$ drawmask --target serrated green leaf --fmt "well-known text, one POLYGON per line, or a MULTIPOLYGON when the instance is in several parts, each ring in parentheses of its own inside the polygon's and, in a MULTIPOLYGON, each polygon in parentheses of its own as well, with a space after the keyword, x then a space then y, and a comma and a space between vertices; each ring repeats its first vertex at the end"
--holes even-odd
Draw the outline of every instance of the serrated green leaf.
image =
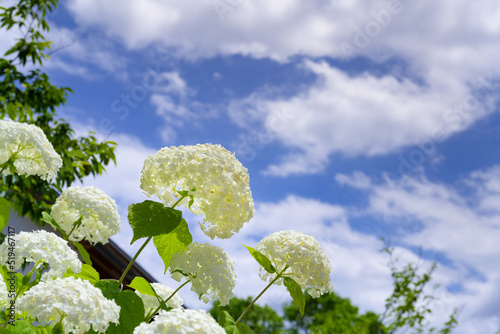
POLYGON ((284 284, 287 289, 289 292, 296 305, 298 306, 300 311, 302 315, 304 315, 305 305, 305 297, 300 285, 291 278, 287 277, 284 277, 284 284))
POLYGON ((154 201, 146 200, 145 202, 130 205, 128 209, 128 219, 133 231, 133 237, 130 244, 132 244, 137 240, 144 237, 153 237, 171 232, 181 223, 182 217, 182 213, 181 211, 166 207, 162 204, 154 201))
POLYGON ((0 231, 2 231, 7 225, 9 220, 10 214, 10 205, 8 201, 4 198, 0 196, 0 231))
POLYGON ((1 328, 0 326, 0 334, 13 334, 13 332, 8 329, 4 328, 1 328))
POLYGON ((36 334, 35 329, 34 331, 34 326, 27 322, 28 321, 20 320, 16 320, 13 325, 8 325, 7 328, 9 330, 14 334, 36 334))
POLYGON ((128 286, 134 289, 143 294, 149 295, 157 298, 157 294, 154 289, 149 282, 145 279, 141 277, 135 277, 132 281, 128 286))
MULTIPOLYGON (((34 329, 35 333, 38 334, 50 334, 54 333, 53 330, 53 328, 49 326, 35 326, 34 329)), ((62 333, 64 333, 63 331, 62 333)))
POLYGON ((249 250, 250 253, 259 264, 268 272, 272 274, 272 273, 276 273, 276 270, 269 259, 263 254, 259 251, 255 250, 254 248, 243 245, 245 247, 249 250))
POLYGON ((99 288, 107 299, 114 300, 116 299, 120 292, 120 288, 117 281, 109 280, 101 280, 94 284, 95 288, 99 288))
POLYGON ((164 263, 165 267, 165 274, 170 265, 170 261, 173 255, 181 251, 186 248, 192 241, 192 236, 189 230, 187 222, 183 219, 177 228, 176 228, 168 234, 160 235, 153 238, 153 240, 158 252, 164 263))
POLYGON ((81 272, 77 274, 73 274, 65 275, 65 277, 70 276, 72 276, 76 278, 81 278, 85 280, 88 280, 91 284, 95 285, 100 279, 99 273, 91 266, 86 264, 82 264, 81 272))
POLYGON ((82 244, 81 244, 77 242, 71 242, 77 249, 81 256, 84 262, 89 265, 92 266, 92 262, 89 254, 82 244))
POLYGON ((141 299, 137 294, 130 290, 121 291, 115 301, 120 307, 120 311, 119 324, 111 323, 106 332, 106 334, 132 334, 134 330, 144 319, 144 314, 145 312, 143 303, 141 299))

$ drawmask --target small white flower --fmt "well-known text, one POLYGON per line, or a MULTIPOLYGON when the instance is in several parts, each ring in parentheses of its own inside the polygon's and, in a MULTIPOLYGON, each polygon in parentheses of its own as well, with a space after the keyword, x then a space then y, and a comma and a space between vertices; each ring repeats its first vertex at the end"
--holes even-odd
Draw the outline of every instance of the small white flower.
POLYGON ((187 279, 191 281, 193 291, 202 298, 206 304, 211 298, 212 300, 219 299, 222 305, 227 305, 233 293, 232 292, 236 284, 236 276, 233 263, 225 251, 219 247, 213 246, 207 243, 203 244, 193 242, 185 250, 180 253, 174 254, 170 263, 170 269, 173 279, 180 281, 183 276, 174 270, 181 270, 184 274, 188 274, 187 279))
MULTIPOLYGON (((145 315, 149 314, 152 311, 156 310, 160 305, 158 300, 156 297, 148 295, 135 291, 135 292, 142 300, 144 305, 145 311, 145 315)), ((175 290, 160 283, 150 283, 158 295, 164 300, 170 297, 175 290)), ((176 293, 167 303, 167 307, 174 308, 179 308, 183 306, 183 302, 180 296, 176 293)))
MULTIPOLYGON (((39 175, 42 179, 47 180, 53 179, 57 174, 57 172, 62 165, 62 159, 56 152, 44 133, 40 128, 34 125, 7 120, 0 120, 0 164, 5 163, 11 156, 17 152, 16 158, 14 162, 18 174, 35 175, 39 175)), ((8 168, 2 172, 9 176, 10 172, 8 168)))
MULTIPOLYGON (((141 189, 149 196, 156 195, 166 206, 172 206, 179 198, 179 191, 188 191, 194 198, 194 204, 189 208, 193 213, 206 216, 200 224, 204 233, 211 238, 229 238, 238 231, 253 217, 254 211, 253 200, 249 186, 249 178, 247 170, 231 153, 219 145, 206 144, 193 146, 165 147, 145 160, 141 178, 141 189)), ((184 206, 189 207, 190 198, 188 197, 181 202, 184 206)))
POLYGON ((39 283, 30 289, 18 299, 17 306, 18 308, 26 311, 37 318, 40 323, 44 324, 50 321, 54 324, 60 321, 61 314, 66 314, 62 322, 65 333, 81 334, 89 330, 91 325, 96 332, 105 332, 110 323, 118 323, 120 308, 115 302, 104 297, 100 289, 96 288, 89 281, 79 278, 67 277, 39 283))
MULTIPOLYGON (((325 293, 333 291, 330 275, 332 271, 332 266, 326 254, 314 237, 295 231, 280 231, 262 239, 254 248, 267 256, 271 261, 279 274, 286 266, 290 267, 284 272, 285 276, 290 277, 298 283, 302 289, 311 288, 307 290, 312 297, 316 298, 325 293)), ((261 267, 260 270, 260 277, 264 280, 270 281, 276 277, 276 274, 270 274, 261 267)), ((281 284, 283 279, 279 279, 276 283, 281 284)))
POLYGON ((15 258, 14 270, 20 269, 24 258, 28 262, 37 262, 42 261, 48 263, 50 270, 42 274, 44 278, 62 277, 70 267, 75 274, 81 272, 81 263, 76 252, 71 249, 66 241, 55 234, 44 230, 30 232, 21 232, 14 236, 16 243, 16 247, 14 251, 10 252, 8 243, 4 242, 0 247, 0 264, 5 264, 12 254, 15 258))
POLYGON ((57 199, 55 204, 53 205, 51 215, 65 232, 68 233, 73 229, 73 223, 83 216, 82 225, 71 233, 69 239, 73 241, 80 241, 84 238, 93 244, 100 242, 104 244, 108 242, 110 237, 119 232, 121 223, 116 204, 106 193, 99 189, 92 187, 71 187, 63 191, 64 192, 57 199))
POLYGON ((206 334, 225 334, 224 329, 208 314, 203 310, 181 309, 175 309, 168 312, 162 311, 155 317, 153 323, 142 323, 134 329, 134 334, 206 334))

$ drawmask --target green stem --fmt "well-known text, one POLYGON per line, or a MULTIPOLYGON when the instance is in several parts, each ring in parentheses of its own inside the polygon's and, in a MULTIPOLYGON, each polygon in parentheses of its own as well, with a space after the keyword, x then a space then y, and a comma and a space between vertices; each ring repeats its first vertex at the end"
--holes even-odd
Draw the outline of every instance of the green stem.
POLYGON ((249 305, 237 320, 235 323, 235 324, 239 323, 246 314, 257 300, 266 292, 269 287, 273 284, 280 278, 282 273, 278 274, 277 274, 276 278, 269 283, 264 289, 249 305))
POLYGON ((150 241, 153 238, 151 237, 150 236, 140 248, 132 259, 129 263, 119 280, 118 282, 120 286, 125 278, 129 270, 130 270, 134 263, 137 258, 142 251, 150 241))
MULTIPOLYGON (((183 287, 188 283, 190 282, 188 279, 187 281, 177 288, 164 302, 165 304, 183 287)), ((161 303, 160 305, 151 315, 146 321, 148 324, 156 313, 157 315, 157 311, 158 313, 161 307, 161 303)))
MULTIPOLYGON (((118 282, 120 286, 125 278, 126 275, 133 265, 139 255, 150 241, 152 238, 153 237, 149 237, 137 252, 128 265, 120 278, 118 282)), ((171 208, 173 209, 182 199, 186 197, 187 196, 181 196, 181 197, 178 201, 173 204, 171 208)))

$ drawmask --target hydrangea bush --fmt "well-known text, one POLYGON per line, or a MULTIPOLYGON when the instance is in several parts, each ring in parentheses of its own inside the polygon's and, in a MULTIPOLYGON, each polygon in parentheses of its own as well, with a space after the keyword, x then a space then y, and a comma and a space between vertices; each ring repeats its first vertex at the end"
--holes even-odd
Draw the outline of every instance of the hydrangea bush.
MULTIPOLYGON (((314 298, 332 291, 330 276, 332 267, 325 253, 314 238, 297 231, 280 231, 264 238, 254 248, 245 246, 261 267, 259 276, 268 283, 241 315, 231 315, 225 311, 218 324, 209 314, 202 311, 184 309, 178 291, 186 285, 205 302, 218 299, 222 305, 227 305, 236 285, 236 276, 233 262, 222 248, 194 241, 187 224, 177 206, 182 205, 203 218, 200 224, 202 231, 211 238, 229 238, 240 230, 253 217, 254 209, 247 169, 229 152, 219 145, 205 144, 201 145, 164 148, 146 159, 141 177, 141 189, 149 196, 158 198, 160 202, 150 200, 129 205, 128 220, 133 232, 131 243, 144 238, 142 245, 118 280, 102 280, 92 266, 88 252, 77 242, 84 239, 92 243, 105 243, 120 230, 120 220, 115 202, 101 190, 90 187, 72 187, 65 190, 53 205, 51 213, 44 213, 43 220, 52 226, 60 236, 46 231, 22 232, 14 236, 9 235, 0 246, 0 319, 4 333, 111 333, 248 334, 254 332, 241 320, 252 306, 272 284, 284 285, 303 314, 305 306, 305 290, 314 298), (181 283, 176 289, 157 283, 151 283, 138 276, 124 289, 122 282, 143 249, 152 240, 170 276, 181 283), (31 263, 30 271, 25 275, 15 271, 31 263), (81 263, 71 245, 77 249, 85 263, 81 263)), ((0 120, 0 126, 13 131, 7 135, 2 131, 0 137, 0 172, 54 177, 61 164, 40 130, 0 120)), ((0 228, 6 228, 9 214, 9 203, 0 196, 0 228)))

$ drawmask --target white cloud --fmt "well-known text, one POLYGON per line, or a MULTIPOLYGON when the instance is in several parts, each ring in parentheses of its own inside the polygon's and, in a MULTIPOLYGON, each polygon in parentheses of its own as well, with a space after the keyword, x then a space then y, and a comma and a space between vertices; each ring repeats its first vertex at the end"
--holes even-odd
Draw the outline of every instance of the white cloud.
POLYGON ((175 141, 176 137, 176 130, 183 127, 187 122, 190 126, 198 127, 202 127, 202 121, 211 118, 219 116, 214 106, 206 103, 201 103, 195 100, 196 91, 190 87, 177 71, 163 72, 156 75, 154 79, 156 83, 155 87, 151 96, 150 101, 157 115, 164 119, 165 124, 161 126, 159 131, 164 143, 171 143, 175 141))
POLYGON ((341 183, 355 187, 367 193, 369 201, 366 208, 359 208, 360 211, 383 219, 394 226, 395 233, 394 237, 404 246, 420 247, 443 254, 450 264, 446 269, 456 276, 448 276, 448 283, 455 279, 464 289, 446 305, 465 306, 459 320, 460 326, 459 333, 478 333, 495 332, 491 329, 500 327, 500 321, 496 312, 500 295, 500 271, 496 265, 500 256, 498 241, 500 237, 500 211, 498 207, 499 188, 500 180, 500 167, 496 166, 489 169, 473 172, 456 187, 433 183, 422 177, 414 178, 404 177, 395 182, 378 184, 371 183, 371 187, 367 187, 367 182, 359 182, 360 178, 359 173, 351 178, 346 175, 337 175, 336 179, 341 183), (482 330, 467 331, 480 322, 482 330))
POLYGON ((494 111, 492 92, 481 97, 481 101, 473 96, 468 87, 445 78, 424 85, 418 84, 406 78, 399 78, 389 75, 380 77, 367 73, 351 76, 324 62, 305 61, 304 67, 319 77, 316 82, 307 90, 292 97, 272 99, 257 93, 241 101, 234 102, 230 107, 230 115, 237 124, 271 133, 273 138, 292 151, 278 162, 268 167, 266 172, 273 175, 284 176, 292 174, 314 173, 323 170, 332 154, 339 153, 347 157, 360 156, 376 156, 395 152, 403 147, 430 142, 441 142, 451 135, 468 127, 476 120, 494 111), (469 108, 466 102, 474 98, 474 106, 469 108), (463 105, 453 111, 452 105, 458 103, 463 105), (279 117, 280 113, 286 117, 279 117))

